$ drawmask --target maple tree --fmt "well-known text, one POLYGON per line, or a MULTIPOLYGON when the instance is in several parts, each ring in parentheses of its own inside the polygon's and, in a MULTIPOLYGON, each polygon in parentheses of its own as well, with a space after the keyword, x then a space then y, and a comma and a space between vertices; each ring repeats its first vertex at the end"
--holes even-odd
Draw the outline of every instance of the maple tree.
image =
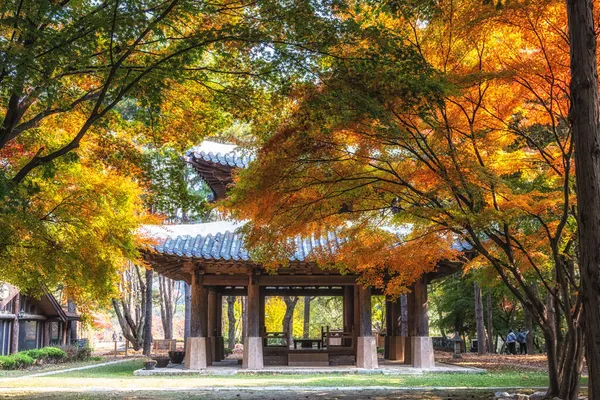
POLYGON ((250 219, 248 241, 256 253, 275 266, 286 261, 287 239, 297 234, 320 235, 333 230, 343 239, 337 251, 317 255, 319 262, 357 273, 369 284, 385 288, 386 294, 396 295, 442 260, 463 261, 467 270, 490 267, 539 324, 546 342, 550 382, 548 395, 568 399, 577 399, 583 356, 582 308, 577 253, 577 229, 572 138, 569 120, 569 59, 565 5, 559 1, 528 2, 516 4, 449 0, 412 8, 395 3, 389 7, 374 7, 369 3, 358 2, 339 18, 353 20, 363 37, 335 51, 320 77, 321 83, 297 88, 295 101, 288 103, 288 117, 277 132, 265 138, 255 162, 239 175, 227 205, 232 207, 235 216, 250 219), (478 254, 472 261, 462 258, 462 250, 473 250, 478 254))
MULTIPOLYGON (((154 202, 166 214, 178 208, 164 201, 164 188, 149 159, 170 149, 181 153, 206 135, 259 114, 270 97, 267 89, 286 85, 282 69, 293 76, 301 70, 294 61, 305 56, 304 44, 313 40, 327 40, 335 31, 319 12, 328 2, 303 1, 288 3, 267 0, 248 3, 240 1, 206 2, 191 0, 109 0, 99 1, 11 0, 0 3, 0 183, 0 256, 2 277, 27 291, 39 289, 39 282, 65 286, 65 293, 77 302, 83 312, 116 296, 120 273, 129 259, 135 259, 142 240, 135 235, 138 225, 148 221, 146 208, 154 202)), ((177 199, 188 212, 193 195, 177 199)))

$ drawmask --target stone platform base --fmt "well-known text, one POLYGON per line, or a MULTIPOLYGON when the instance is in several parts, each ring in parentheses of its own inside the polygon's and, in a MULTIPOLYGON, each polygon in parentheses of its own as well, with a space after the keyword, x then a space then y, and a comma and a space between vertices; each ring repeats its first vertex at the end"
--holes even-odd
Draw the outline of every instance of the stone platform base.
POLYGON ((415 336, 410 339, 412 339, 412 349, 411 347, 412 363, 413 367, 423 369, 435 368, 434 353, 432 339, 431 337, 415 336))
POLYGON ((185 368, 191 370, 200 370, 205 369, 212 364, 210 339, 206 337, 188 337, 186 344, 185 368))
POLYGON ((263 355, 263 339, 260 337, 246 337, 244 340, 244 348, 242 368, 251 370, 260 369, 264 368, 263 355))
POLYGON ((377 349, 375 337, 371 336, 357 337, 357 346, 356 367, 366 369, 374 369, 378 367, 377 354, 377 349))

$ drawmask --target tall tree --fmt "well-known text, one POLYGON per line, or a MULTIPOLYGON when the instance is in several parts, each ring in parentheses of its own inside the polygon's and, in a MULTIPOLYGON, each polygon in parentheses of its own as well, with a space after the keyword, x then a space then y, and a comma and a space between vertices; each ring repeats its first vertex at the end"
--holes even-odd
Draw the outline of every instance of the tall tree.
POLYGON ((478 354, 482 355, 487 353, 487 343, 485 331, 484 318, 483 306, 482 295, 482 291, 477 282, 474 282, 474 302, 476 322, 477 338, 478 350, 478 354))
POLYGON ((178 303, 181 297, 181 283, 160 275, 158 276, 159 290, 159 302, 161 317, 161 322, 163 327, 164 339, 173 339, 173 318, 176 313, 178 303))
MULTIPOLYGON (((240 121, 263 118, 265 130, 276 118, 266 119, 269 102, 278 97, 276 89, 287 90, 289 79, 305 79, 306 68, 321 56, 309 48, 336 35, 336 21, 327 17, 331 3, 323 1, 274 2, 270 0, 219 2, 199 2, 195 0, 108 0, 102 1, 8 0, 0 5, 0 174, 0 275, 23 289, 36 289, 41 281, 53 285, 62 283, 85 312, 88 305, 114 298, 118 274, 126 259, 135 259, 140 238, 135 234, 145 215, 140 199, 144 198, 174 211, 150 190, 160 190, 144 172, 144 151, 159 148, 183 149, 196 144, 208 133, 225 130, 240 121), (4 266, 23 265, 22 273, 4 266), (90 243, 84 251, 76 243, 90 243)), ((190 205, 189 198, 179 198, 190 205)))
POLYGON ((496 353, 496 350, 494 338, 493 315, 492 298, 491 291, 488 290, 486 297, 487 321, 487 328, 488 350, 491 353, 496 353))
POLYGON ((374 11, 364 4, 359 22, 365 34, 359 46, 345 46, 334 54, 318 88, 305 88, 290 109, 292 116, 262 147, 257 161, 241 174, 230 201, 239 217, 251 220, 248 239, 251 246, 282 241, 298 234, 321 235, 333 228, 344 239, 332 254, 318 254, 316 259, 361 274, 366 282, 385 288, 387 294, 401 294, 411 282, 432 269, 439 260, 461 260, 460 250, 475 250, 479 255, 465 264, 468 269, 490 266, 515 298, 529 310, 545 338, 550 377, 549 395, 571 400, 577 397, 583 354, 581 297, 575 248, 578 225, 574 213, 572 136, 568 119, 569 100, 567 44, 562 1, 548 1, 496 7, 485 1, 448 1, 430 3, 424 11, 381 7, 374 11), (551 321, 552 313, 560 314, 560 325, 551 321))
POLYGON ((294 311, 297 303, 299 299, 299 296, 283 296, 283 300, 286 306, 286 307, 282 322, 282 331, 287 332, 288 336, 287 340, 289 346, 293 341, 293 322, 294 311))
POLYGON ((590 380, 588 388, 591 399, 600 399, 600 323, 600 151, 600 107, 598 91, 598 76, 596 26, 592 0, 567 0, 568 27, 570 48, 571 73, 570 92, 572 101, 569 115, 575 143, 575 157, 577 165, 576 185, 578 200, 579 243, 582 299, 586 337, 586 357, 590 380))
POLYGON ((228 349, 235 349, 236 339, 236 325, 235 310, 236 296, 227 296, 226 300, 227 304, 228 329, 228 349))
POLYGON ((307 339, 308 338, 310 337, 310 319, 311 311, 310 307, 311 301, 314 298, 309 296, 304 296, 304 300, 303 321, 303 338, 307 339))
POLYGON ((124 337, 132 346, 136 351, 142 348, 144 344, 145 332, 148 304, 146 276, 142 274, 141 268, 133 263, 129 262, 126 269, 121 273, 120 294, 120 298, 112 298, 112 304, 124 337))
POLYGON ((146 279, 145 298, 145 317, 143 330, 144 334, 143 341, 143 354, 150 357, 151 351, 151 346, 153 341, 152 332, 152 320, 153 312, 152 301, 153 279, 154 272, 152 268, 148 268, 145 272, 146 279))

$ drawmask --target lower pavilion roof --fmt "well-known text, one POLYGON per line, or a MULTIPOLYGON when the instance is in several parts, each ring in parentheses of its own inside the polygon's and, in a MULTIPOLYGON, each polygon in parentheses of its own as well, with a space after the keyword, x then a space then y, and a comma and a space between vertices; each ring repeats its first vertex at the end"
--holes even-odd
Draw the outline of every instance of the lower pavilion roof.
MULTIPOLYGON (((240 275, 246 276, 250 272, 265 270, 264 266, 254 260, 244 244, 244 236, 239 230, 243 222, 238 221, 219 221, 210 223, 181 225, 147 226, 143 229, 147 235, 153 236, 158 242, 151 250, 145 252, 146 261, 158 272, 172 279, 190 281, 191 272, 196 269, 202 269, 205 274, 221 276, 223 278, 211 277, 213 284, 218 285, 226 281, 225 276, 240 275)), ((276 274, 289 276, 288 285, 303 282, 301 286, 321 283, 313 279, 300 279, 301 275, 307 276, 342 275, 339 270, 322 268, 314 261, 318 252, 334 253, 341 246, 341 240, 333 232, 320 237, 303 238, 299 236, 289 241, 291 251, 288 258, 288 264, 279 268, 276 274)), ((455 263, 440 262, 434 273, 428 273, 430 280, 456 271, 460 266, 455 263)), ((330 285, 340 285, 347 284, 345 280, 330 280, 330 285)), ((237 281, 230 278, 232 282, 224 285, 229 286, 242 283, 243 279, 237 281)))

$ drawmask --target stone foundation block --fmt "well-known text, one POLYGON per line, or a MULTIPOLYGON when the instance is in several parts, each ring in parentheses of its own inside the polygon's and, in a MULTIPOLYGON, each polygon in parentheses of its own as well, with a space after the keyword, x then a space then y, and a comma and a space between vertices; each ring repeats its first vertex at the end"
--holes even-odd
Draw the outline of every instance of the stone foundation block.
POLYGON ((427 369, 435 367, 434 354, 432 339, 431 337, 419 336, 413 336, 412 339, 412 363, 413 367, 427 369))
POLYGON ((357 349, 356 364, 357 368, 371 369, 375 369, 378 367, 377 354, 376 338, 372 336, 362 336, 357 338, 357 349))
POLYGON ((261 337, 246 337, 244 340, 244 348, 242 368, 247 369, 264 369, 263 354, 263 341, 261 337))
POLYGON ((204 337, 188 337, 186 344, 185 369, 198 370, 205 369, 212 364, 211 359, 209 338, 204 337))

